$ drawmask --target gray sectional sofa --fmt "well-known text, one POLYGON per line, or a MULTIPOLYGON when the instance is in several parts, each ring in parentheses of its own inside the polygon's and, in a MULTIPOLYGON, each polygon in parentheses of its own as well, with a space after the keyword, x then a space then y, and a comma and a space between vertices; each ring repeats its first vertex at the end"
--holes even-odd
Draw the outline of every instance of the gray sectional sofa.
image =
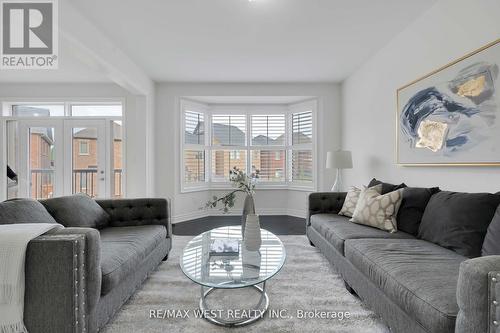
POLYGON ((499 332, 500 296, 500 286, 496 283, 500 276, 500 255, 481 256, 473 258, 462 255, 453 250, 419 238, 415 235, 400 231, 392 233, 350 222, 348 217, 338 215, 347 193, 324 192, 309 195, 309 212, 307 220, 307 235, 312 245, 316 246, 330 261, 344 280, 349 291, 356 294, 387 323, 393 332, 409 333, 414 332, 458 332, 463 333, 486 332, 499 332))
POLYGON ((96 332, 106 324, 162 260, 166 259, 171 248, 172 236, 168 201, 164 199, 136 199, 94 200, 82 195, 45 200, 41 203, 33 200, 19 199, 0 203, 0 224, 9 223, 59 223, 65 227, 36 238, 28 244, 25 266, 25 300, 24 321, 29 333, 96 332))

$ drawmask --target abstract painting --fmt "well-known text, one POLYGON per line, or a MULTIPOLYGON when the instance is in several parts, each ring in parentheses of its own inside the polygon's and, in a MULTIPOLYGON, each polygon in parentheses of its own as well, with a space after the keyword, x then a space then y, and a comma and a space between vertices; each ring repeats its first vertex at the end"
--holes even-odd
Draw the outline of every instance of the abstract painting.
POLYGON ((499 39, 397 90, 397 163, 403 165, 500 165, 500 81, 499 77, 500 55, 500 39, 499 39))

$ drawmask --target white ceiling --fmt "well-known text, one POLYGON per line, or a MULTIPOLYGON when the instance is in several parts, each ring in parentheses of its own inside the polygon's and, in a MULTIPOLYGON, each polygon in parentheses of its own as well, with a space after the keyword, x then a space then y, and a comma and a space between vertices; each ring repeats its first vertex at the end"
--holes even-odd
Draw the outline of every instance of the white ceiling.
POLYGON ((138 0, 73 0, 73 4, 89 19, 108 36, 155 81, 238 82, 311 82, 315 81, 336 82, 345 78, 433 4, 436 0, 256 0, 138 0))
MULTIPOLYGON (((398 33, 431 6, 435 0, 252 0, 132 0, 72 0, 73 4, 155 81, 214 82, 338 82, 343 80, 398 33)), ((108 78, 94 68, 90 68, 84 59, 80 59, 77 51, 60 39, 59 70, 1 70, 0 82, 111 82, 108 78)))

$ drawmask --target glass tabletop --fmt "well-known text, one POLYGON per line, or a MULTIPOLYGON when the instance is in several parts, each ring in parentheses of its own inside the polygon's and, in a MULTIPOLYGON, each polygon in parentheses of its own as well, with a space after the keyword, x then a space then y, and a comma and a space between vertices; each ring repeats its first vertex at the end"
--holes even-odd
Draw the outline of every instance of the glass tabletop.
POLYGON ((265 229, 261 229, 262 245, 258 251, 250 251, 246 249, 242 241, 241 226, 229 226, 213 229, 203 233, 193 238, 184 249, 180 259, 181 269, 187 277, 196 283, 204 286, 227 289, 247 287, 263 282, 275 275, 283 267, 286 256, 286 252, 282 242, 277 236, 265 229), (239 242, 239 253, 232 255, 215 255, 210 253, 210 246, 215 239, 233 239, 239 242))

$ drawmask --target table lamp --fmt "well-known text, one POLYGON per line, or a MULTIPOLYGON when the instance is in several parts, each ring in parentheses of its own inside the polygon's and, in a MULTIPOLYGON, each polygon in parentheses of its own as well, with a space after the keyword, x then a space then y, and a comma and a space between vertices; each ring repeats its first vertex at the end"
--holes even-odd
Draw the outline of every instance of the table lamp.
POLYGON ((330 152, 332 151, 327 152, 326 161, 326 169, 336 169, 336 179, 331 191, 335 192, 339 192, 342 190, 341 169, 349 169, 353 167, 352 160, 352 155, 350 151, 336 150, 338 151, 330 152))

